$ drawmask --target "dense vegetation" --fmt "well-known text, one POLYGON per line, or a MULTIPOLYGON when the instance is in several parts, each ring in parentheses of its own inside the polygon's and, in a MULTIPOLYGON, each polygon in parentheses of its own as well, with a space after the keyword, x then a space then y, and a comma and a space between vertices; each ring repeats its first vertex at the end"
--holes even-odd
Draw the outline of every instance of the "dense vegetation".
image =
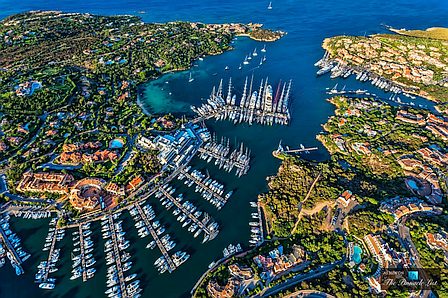
MULTIPOLYGON (((201 23, 173 22, 164 24, 144 23, 136 16, 99 16, 88 14, 49 12, 20 13, 0 21, 0 147, 0 160, 7 175, 11 192, 23 172, 28 169, 35 171, 50 171, 55 167, 51 164, 61 152, 62 145, 100 141, 102 145, 98 150, 108 150, 108 142, 117 135, 131 143, 116 152, 120 158, 112 161, 83 163, 82 167, 63 167, 63 171, 73 174, 77 178, 88 176, 102 177, 124 183, 134 175, 153 176, 160 168, 153 152, 139 152, 127 160, 138 136, 160 127, 153 115, 145 115, 136 102, 138 85, 165 72, 189 68, 193 60, 201 56, 218 54, 230 49, 230 43, 234 35, 251 32, 250 26, 239 24, 210 25, 201 23), (126 167, 120 165, 128 160, 126 167)), ((168 117, 175 124, 169 129, 176 129, 178 120, 168 117)), ((269 30, 260 29, 265 35, 269 30)))

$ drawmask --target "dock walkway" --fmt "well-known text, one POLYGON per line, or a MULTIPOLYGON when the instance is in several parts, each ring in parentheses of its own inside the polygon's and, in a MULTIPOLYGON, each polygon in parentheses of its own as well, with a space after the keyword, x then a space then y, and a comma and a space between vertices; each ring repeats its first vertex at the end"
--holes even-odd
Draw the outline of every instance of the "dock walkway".
POLYGON ((259 202, 257 202, 257 207, 258 217, 260 233, 261 241, 260 240, 261 244, 264 240, 264 231, 263 227, 262 214, 261 207, 259 202))
POLYGON ((159 249, 166 260, 169 266, 169 269, 168 267, 170 273, 176 269, 176 266, 173 261, 167 250, 165 248, 163 244, 159 238, 156 232, 152 226, 152 224, 143 211, 140 205, 138 204, 133 205, 135 206, 139 213, 146 226, 149 230, 159 249))
POLYGON ((128 296, 127 293, 124 275, 121 261, 120 252, 116 235, 115 225, 111 214, 108 217, 109 225, 113 243, 115 260, 116 262, 117 270, 121 292, 122 297, 125 298, 128 296))
POLYGON ((84 239, 82 226, 80 223, 79 228, 79 236, 80 246, 81 258, 82 274, 83 282, 86 282, 87 280, 87 274, 85 258, 84 239))
POLYGON ((21 270, 19 271, 23 272, 23 268, 21 266, 22 261, 18 254, 17 253, 14 247, 9 240, 6 234, 1 226, 0 227, 0 235, 2 239, 5 244, 7 249, 10 253, 16 264, 21 270))
POLYGON ((214 239, 217 235, 217 231, 210 231, 210 229, 201 221, 197 218, 190 212, 178 201, 174 198, 162 187, 160 189, 165 196, 177 207, 185 214, 204 231, 204 233, 208 235, 210 237, 207 239, 211 240, 214 239))
POLYGON ((43 278, 43 282, 47 282, 48 277, 51 264, 51 258, 53 254, 55 248, 56 240, 57 242, 58 230, 59 230, 56 225, 54 232, 51 245, 49 250, 48 257, 47 261, 43 278))
POLYGON ((226 199, 207 186, 198 179, 183 169, 179 171, 181 171, 182 175, 183 174, 189 179, 191 179, 195 183, 201 187, 208 192, 212 193, 212 195, 222 203, 223 206, 227 201, 227 199, 226 199))

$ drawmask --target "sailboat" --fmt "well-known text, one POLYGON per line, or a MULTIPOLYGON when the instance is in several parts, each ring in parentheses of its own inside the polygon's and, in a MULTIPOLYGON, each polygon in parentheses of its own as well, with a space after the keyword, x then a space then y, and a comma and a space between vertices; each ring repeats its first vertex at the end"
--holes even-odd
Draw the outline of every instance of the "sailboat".
POLYGON ((264 46, 261 50, 261 52, 266 52, 266 45, 264 45, 264 46))
POLYGON ((255 56, 257 56, 258 55, 257 50, 256 48, 255 48, 252 55, 255 56))
POLYGON ((264 63, 266 60, 266 56, 264 56, 262 60, 264 63))
POLYGON ((248 60, 251 60, 252 58, 251 54, 250 53, 247 57, 248 60))
POLYGON ((267 8, 267 9, 271 10, 272 8, 272 2, 269 2, 269 4, 267 8))
POLYGON ((190 71, 189 79, 188 82, 190 82, 194 81, 194 77, 193 79, 192 74, 190 71))
POLYGON ((263 57, 260 61, 259 65, 262 65, 263 63, 263 57))
POLYGON ((244 60, 243 64, 249 64, 249 62, 247 60, 247 55, 244 60))
POLYGON ((238 68, 238 69, 242 69, 242 65, 240 64, 238 68))

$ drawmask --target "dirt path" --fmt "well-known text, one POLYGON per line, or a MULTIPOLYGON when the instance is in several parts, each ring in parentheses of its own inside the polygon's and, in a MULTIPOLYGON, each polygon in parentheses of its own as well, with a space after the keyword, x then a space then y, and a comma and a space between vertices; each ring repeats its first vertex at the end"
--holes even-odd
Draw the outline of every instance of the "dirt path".
MULTIPOLYGON (((315 186, 317 183, 322 173, 321 170, 313 182, 307 194, 304 199, 301 203, 302 207, 305 202, 306 202, 315 186)), ((300 211, 298 218, 291 232, 291 234, 294 234, 300 221, 302 217, 302 212, 304 212, 304 211, 303 207, 300 211)), ((315 209, 317 205, 313 208, 313 210, 315 209)))

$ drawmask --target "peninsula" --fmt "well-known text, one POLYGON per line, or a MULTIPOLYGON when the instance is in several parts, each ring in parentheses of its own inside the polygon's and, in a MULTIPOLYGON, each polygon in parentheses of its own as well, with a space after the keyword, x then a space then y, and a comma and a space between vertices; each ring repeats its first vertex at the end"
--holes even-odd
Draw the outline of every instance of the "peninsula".
POLYGON ((446 71, 448 67, 448 48, 446 40, 429 38, 427 34, 406 34, 411 36, 389 34, 379 34, 366 37, 362 36, 339 36, 325 39, 322 46, 327 52, 326 60, 333 61, 334 65, 328 70, 330 63, 321 64, 324 70, 328 71, 337 64, 339 69, 368 75, 372 81, 379 76, 385 80, 389 89, 393 87, 401 88, 407 93, 418 95, 439 103, 448 102, 448 75, 446 71))
MULTIPOLYGON (((432 292, 440 297, 447 296, 448 290, 446 266, 448 262, 447 229, 447 216, 448 114, 443 104, 431 109, 384 99, 363 90, 334 89, 328 88, 328 101, 335 106, 335 112, 323 126, 323 131, 316 136, 332 156, 328 161, 318 162, 307 160, 291 152, 301 152, 306 150, 285 150, 281 143, 273 155, 283 160, 277 175, 268 178, 269 190, 251 204, 259 208, 258 215, 264 219, 260 230, 252 228, 252 232, 262 236, 262 240, 252 249, 221 260, 212 266, 202 277, 192 292, 194 297, 296 297, 309 294, 321 297, 343 297, 349 293, 358 297, 428 295, 432 292), (422 285, 435 280, 431 287, 422 287, 418 285, 400 286, 410 278, 400 273, 417 270, 422 285)), ((330 72, 332 78, 345 78, 353 74, 362 81, 371 80, 374 85, 396 95, 405 93, 412 99, 416 99, 410 93, 422 95, 438 103, 446 103, 447 79, 446 68, 448 47, 445 43, 425 37, 407 37, 395 35, 376 35, 369 37, 342 36, 325 39, 323 46, 327 53, 315 65, 319 67, 318 76, 330 72)), ((259 227, 258 222, 249 222, 250 227, 259 227)))

